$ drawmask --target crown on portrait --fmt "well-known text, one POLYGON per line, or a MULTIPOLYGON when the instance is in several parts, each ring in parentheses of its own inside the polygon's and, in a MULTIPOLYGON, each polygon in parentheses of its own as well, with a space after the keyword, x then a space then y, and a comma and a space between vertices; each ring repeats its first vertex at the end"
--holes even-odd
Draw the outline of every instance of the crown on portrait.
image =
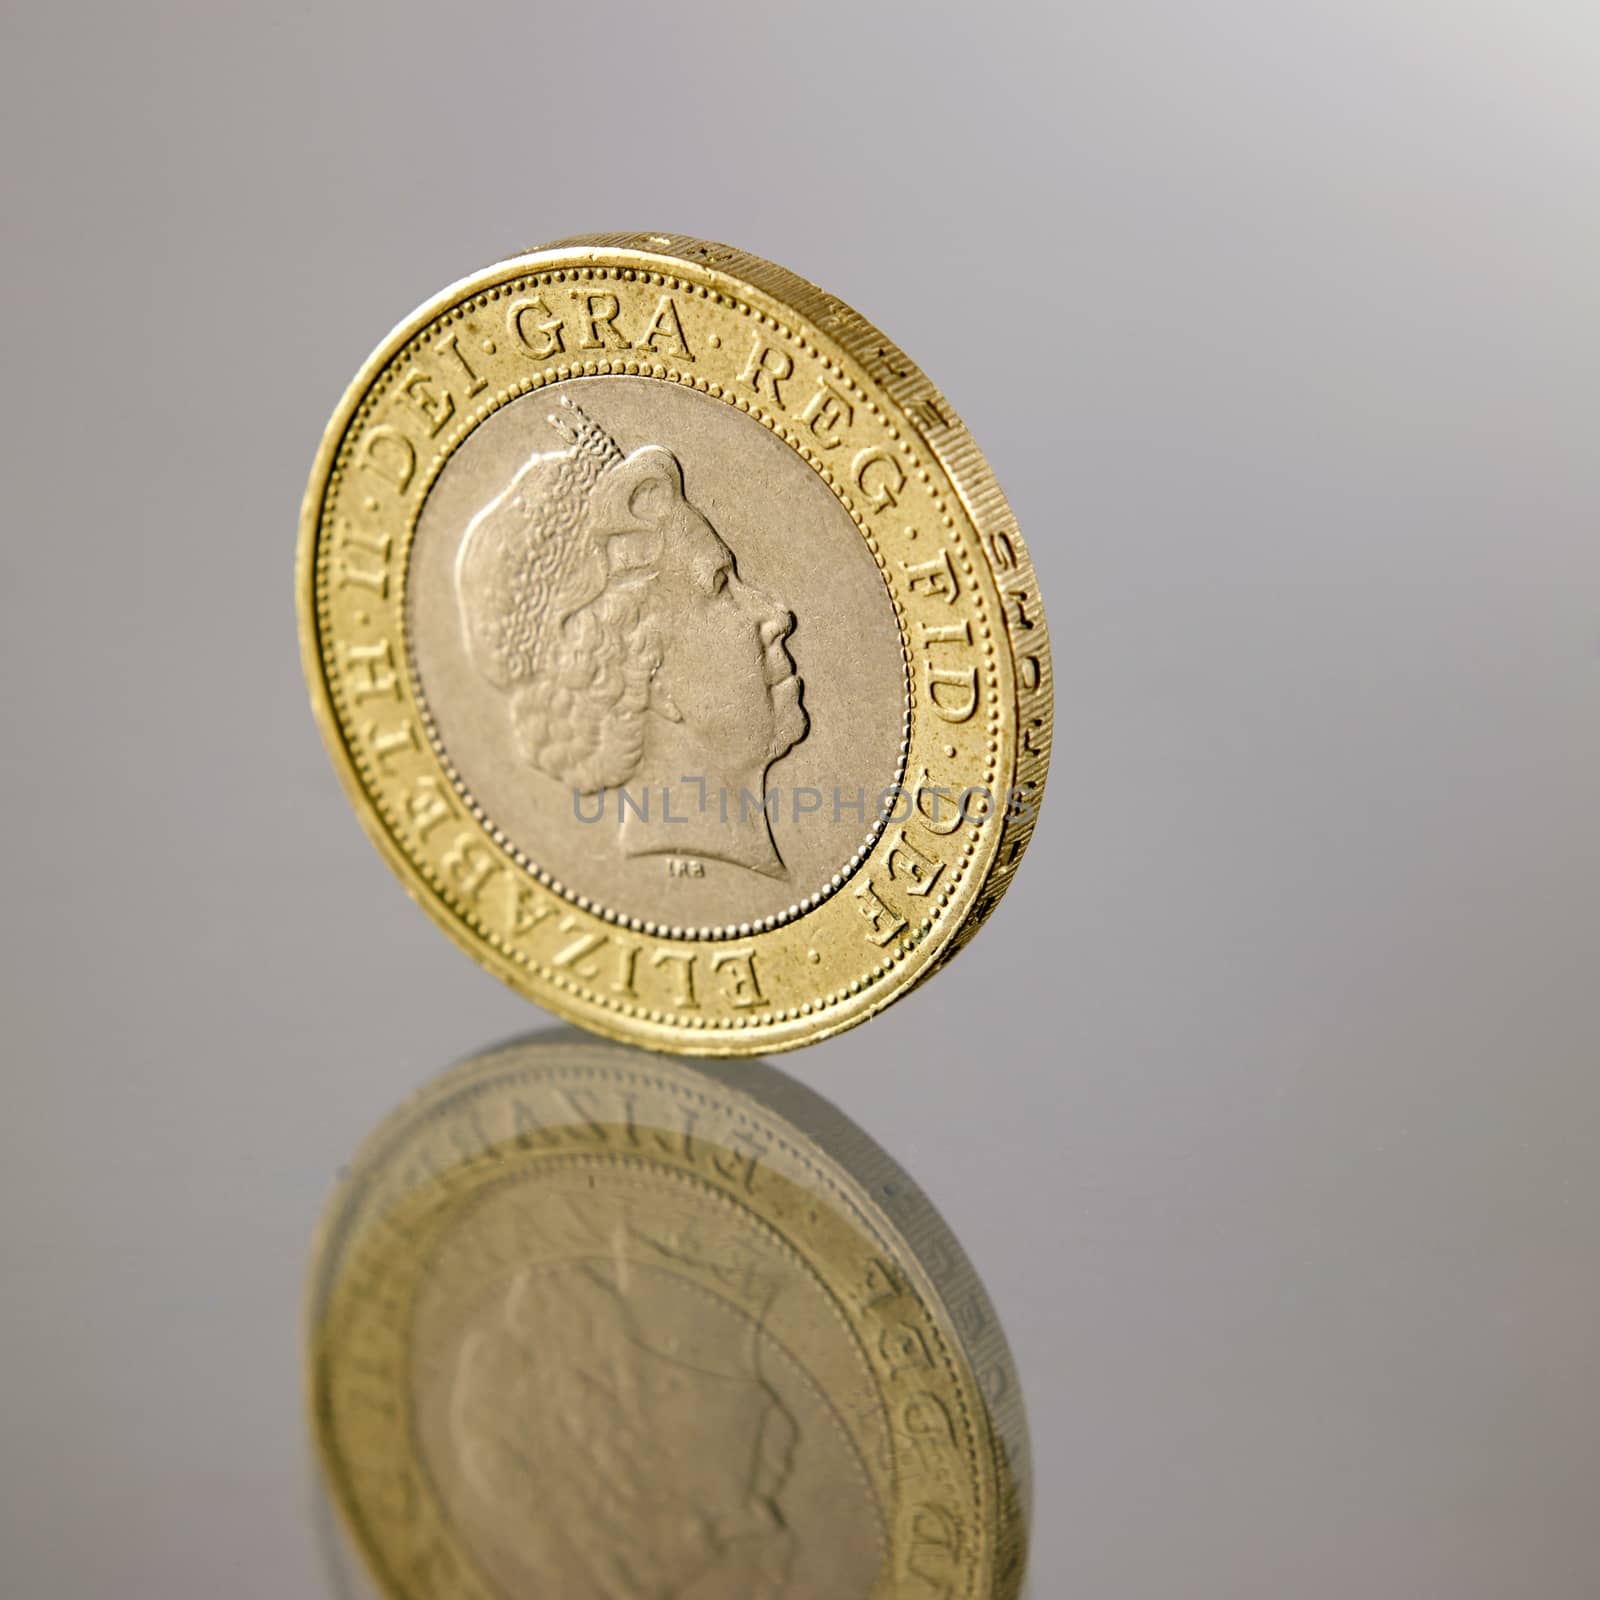
POLYGON ((606 469, 623 461, 625 454, 605 429, 584 413, 570 397, 562 396, 559 401, 560 411, 549 414, 547 420, 573 447, 576 452, 581 488, 589 488, 606 469))

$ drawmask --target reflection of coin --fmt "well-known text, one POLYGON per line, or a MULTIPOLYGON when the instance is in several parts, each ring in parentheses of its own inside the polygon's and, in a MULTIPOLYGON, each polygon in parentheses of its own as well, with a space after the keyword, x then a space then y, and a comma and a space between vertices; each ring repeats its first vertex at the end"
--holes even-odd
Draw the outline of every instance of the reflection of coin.
POLYGON ((837 1113, 770 1069, 746 1068, 732 1086, 705 1070, 558 1033, 493 1053, 447 1075, 372 1136, 327 1215, 312 1284, 310 1391, 316 1432, 331 1493, 384 1594, 486 1600, 548 1590, 571 1600, 642 1594, 701 1600, 866 1600, 931 1593, 1004 1600, 1021 1584, 1028 1456, 1015 1377, 993 1312, 959 1250, 907 1179, 837 1113))
POLYGON ((718 1261, 667 1247, 666 1265, 652 1258, 663 1246, 660 1228, 702 1233, 709 1192, 686 1198, 634 1171, 581 1159, 544 1182, 508 1184, 435 1256, 417 1322, 417 1348, 439 1352, 417 1376, 422 1459, 462 1540, 508 1595, 536 1591, 541 1577, 559 1593, 578 1595, 628 1573, 650 1574, 665 1593, 684 1587, 734 1600, 769 1591, 838 1595, 869 1594, 885 1557, 882 1514, 857 1441, 809 1366, 850 1379, 844 1398, 871 1403, 867 1367, 800 1262, 773 1255, 773 1242, 740 1239, 748 1220, 729 1207, 711 1248, 739 1256, 748 1287, 765 1299, 743 1305, 718 1261), (472 1275, 473 1239, 497 1234, 523 1254, 555 1249, 555 1260, 497 1261, 486 1282, 472 1275), (579 1219, 591 1254, 572 1260, 573 1240, 542 1237, 541 1218, 579 1219))
POLYGON ((329 427, 304 504, 299 588, 305 661, 319 718, 362 821, 415 896, 473 956, 534 999, 596 1030, 663 1048, 719 1055, 791 1048, 862 1020, 930 973, 974 931, 1001 895, 1030 833, 1044 779, 1052 698, 1043 618, 1022 540, 980 456, 942 396, 871 326, 789 273, 720 245, 609 235, 523 254, 456 285, 396 329, 358 377, 329 427))

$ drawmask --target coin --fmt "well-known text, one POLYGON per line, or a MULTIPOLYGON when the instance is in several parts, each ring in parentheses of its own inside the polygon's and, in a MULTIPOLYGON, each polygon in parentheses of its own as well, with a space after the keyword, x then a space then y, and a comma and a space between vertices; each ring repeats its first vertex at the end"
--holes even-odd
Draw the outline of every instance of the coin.
POLYGON ((475 1600, 547 1592, 578 1600, 644 1593, 704 1600, 872 1600, 940 1594, 955 1600, 1012 1600, 1022 1584, 1031 1475, 1020 1389, 999 1322, 969 1262, 913 1182, 833 1107, 760 1062, 730 1073, 557 1031, 487 1054, 443 1076, 369 1138, 325 1214, 310 1280, 308 1394, 323 1483, 368 1581, 392 1600, 475 1600))
POLYGON ((326 432, 303 504, 298 581, 303 658, 319 723, 363 824, 413 896, 475 959, 543 1006, 601 1033, 662 1049, 724 1056, 793 1048, 864 1020, 929 975, 972 936, 1014 875, 1040 804, 1050 741, 1051 675, 1043 612, 1021 535, 985 462, 943 395, 870 323, 791 273, 728 247, 666 236, 608 235, 563 242, 514 257, 451 286, 394 330, 352 384, 326 432))

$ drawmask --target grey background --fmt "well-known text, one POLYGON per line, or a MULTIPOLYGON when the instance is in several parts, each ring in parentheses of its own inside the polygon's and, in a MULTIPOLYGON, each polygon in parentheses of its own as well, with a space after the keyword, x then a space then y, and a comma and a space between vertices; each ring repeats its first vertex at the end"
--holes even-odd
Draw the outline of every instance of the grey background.
POLYGON ((22 5, 0 21, 5 316, 3 612, 6 1064, 0 1146, 0 1589, 55 1597, 315 1595, 323 1581, 306 1509, 297 1332, 304 1249, 331 1176, 362 1133, 410 1086, 535 1018, 414 913, 348 814, 305 707, 290 582, 297 505, 319 432, 347 378, 392 322, 443 283, 509 250, 582 229, 661 228, 724 238, 778 259, 861 308, 927 367, 984 444, 1022 522, 1047 597, 1059 679, 1053 783, 1027 867, 990 928, 943 978, 866 1028, 783 1062, 885 1142, 942 1205, 1005 1314, 1030 1397, 1040 1493, 1033 1597, 1567 1597, 1600 1589, 1600 1077, 1597 423, 1600 30, 1592 6, 1083 0, 1070 6, 424 6, 22 5))

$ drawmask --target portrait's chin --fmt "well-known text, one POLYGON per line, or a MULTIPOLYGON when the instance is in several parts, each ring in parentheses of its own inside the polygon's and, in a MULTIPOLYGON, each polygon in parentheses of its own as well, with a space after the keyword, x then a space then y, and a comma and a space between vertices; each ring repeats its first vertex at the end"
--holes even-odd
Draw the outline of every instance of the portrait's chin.
POLYGON ((792 674, 769 689, 773 715, 774 733, 770 759, 776 761, 804 739, 809 730, 809 717, 803 706, 803 684, 798 674, 792 674))

